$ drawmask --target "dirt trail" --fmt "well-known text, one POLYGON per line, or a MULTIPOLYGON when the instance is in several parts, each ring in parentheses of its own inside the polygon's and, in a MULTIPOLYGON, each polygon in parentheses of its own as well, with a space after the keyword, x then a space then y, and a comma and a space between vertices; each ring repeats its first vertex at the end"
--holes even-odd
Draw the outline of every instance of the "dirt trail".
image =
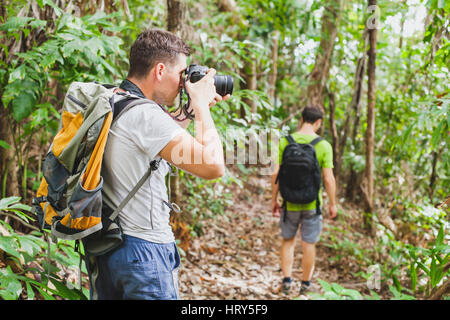
MULTIPOLYGON (((274 218, 270 211, 270 176, 255 178, 250 178, 243 188, 237 188, 233 191, 236 195, 233 206, 228 209, 226 214, 204 221, 203 236, 192 239, 187 256, 183 258, 180 270, 180 295, 182 299, 308 299, 308 296, 299 295, 301 272, 301 250, 299 233, 297 236, 293 272, 293 285, 289 296, 279 292, 282 274, 281 274, 279 253, 281 242, 278 218, 274 218)), ((316 266, 313 279, 321 278, 330 281, 337 281, 339 272, 329 264, 327 256, 331 250, 319 244, 317 248, 316 266)), ((318 291, 320 286, 315 282, 312 287, 312 291, 318 291)), ((328 226, 325 219, 324 232, 328 226)))

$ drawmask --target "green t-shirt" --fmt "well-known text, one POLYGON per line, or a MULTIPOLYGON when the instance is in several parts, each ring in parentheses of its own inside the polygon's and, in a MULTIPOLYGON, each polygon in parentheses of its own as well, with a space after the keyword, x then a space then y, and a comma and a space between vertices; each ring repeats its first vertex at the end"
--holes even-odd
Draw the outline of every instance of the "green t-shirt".
MULTIPOLYGON (((333 153, 332 146, 326 140, 322 140, 315 145, 316 155, 317 159, 321 168, 333 168, 333 153)), ((316 210, 316 200, 308 204, 296 204, 287 202, 287 211, 316 210)), ((302 134, 300 133, 296 132, 291 135, 296 142, 304 144, 309 143, 317 137, 319 136, 317 135, 302 134)), ((287 139, 283 137, 279 143, 279 151, 278 164, 281 164, 282 160, 283 152, 288 143, 287 139)), ((319 199, 321 205, 322 203, 322 187, 319 192, 319 199)))

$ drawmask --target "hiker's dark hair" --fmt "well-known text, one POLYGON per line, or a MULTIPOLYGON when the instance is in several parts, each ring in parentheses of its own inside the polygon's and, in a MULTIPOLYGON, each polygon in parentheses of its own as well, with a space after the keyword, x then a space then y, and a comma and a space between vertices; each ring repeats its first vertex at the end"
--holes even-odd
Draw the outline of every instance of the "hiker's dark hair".
POLYGON ((129 68, 128 77, 132 77, 141 78, 147 75, 151 68, 153 68, 158 62, 169 63, 174 63, 178 54, 183 54, 189 56, 191 52, 191 48, 179 37, 167 31, 159 29, 147 29, 139 35, 133 44, 130 51, 129 60, 130 67, 129 68))
POLYGON ((321 108, 317 106, 307 106, 303 109, 302 114, 302 118, 304 122, 310 123, 314 123, 319 119, 323 119, 323 116, 324 114, 321 108))

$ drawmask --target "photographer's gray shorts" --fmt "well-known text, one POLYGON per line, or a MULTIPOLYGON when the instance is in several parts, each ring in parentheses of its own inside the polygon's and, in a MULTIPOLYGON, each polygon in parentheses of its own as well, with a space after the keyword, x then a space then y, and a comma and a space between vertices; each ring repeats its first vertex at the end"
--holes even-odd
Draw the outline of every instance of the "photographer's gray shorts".
POLYGON ((300 229, 302 240, 308 243, 314 243, 318 242, 322 228, 322 214, 316 214, 316 211, 292 211, 282 210, 279 223, 281 230, 281 234, 282 238, 287 239, 292 239, 296 234, 300 224, 300 229))

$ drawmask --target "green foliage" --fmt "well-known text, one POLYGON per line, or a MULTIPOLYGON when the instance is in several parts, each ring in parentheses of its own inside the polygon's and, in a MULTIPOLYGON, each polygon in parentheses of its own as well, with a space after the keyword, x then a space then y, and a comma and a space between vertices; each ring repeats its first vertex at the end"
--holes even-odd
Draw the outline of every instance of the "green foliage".
MULTIPOLYGON (((353 269, 346 267, 342 271, 349 272, 355 268, 359 271, 351 273, 356 278, 362 277, 365 281, 374 276, 366 272, 370 266, 376 265, 380 269, 379 279, 383 294, 386 295, 383 288, 388 288, 392 299, 406 300, 429 296, 432 291, 447 281, 449 274, 448 265, 450 261, 450 250, 445 220, 446 213, 429 205, 421 205, 413 203, 404 203, 400 212, 393 210, 394 222, 408 231, 399 231, 395 234, 380 223, 375 215, 377 235, 373 244, 367 247, 367 235, 360 234, 354 230, 330 225, 323 234, 323 245, 332 249, 329 261, 340 266, 354 265, 353 269), (425 245, 416 245, 409 243, 408 238, 414 241, 420 241, 425 245)), ((324 294, 313 294, 312 298, 323 299, 349 299, 337 285, 325 284, 320 281, 324 294)), ((379 299, 372 291, 370 296, 364 296, 361 291, 362 299, 379 299)))
POLYGON ((396 287, 392 286, 389 286, 390 292, 395 296, 391 299, 394 300, 416 300, 415 297, 411 296, 412 295, 405 294, 399 291, 396 287))
MULTIPOLYGON (((441 224, 435 240, 428 249, 412 245, 404 241, 397 240, 392 232, 388 230, 382 225, 378 223, 379 236, 377 245, 374 248, 374 253, 382 257, 380 260, 371 262, 380 264, 381 270, 381 283, 389 282, 393 284, 388 286, 396 298, 408 298, 408 296, 403 297, 401 293, 406 291, 415 295, 420 294, 428 296, 431 290, 448 277, 449 273, 444 267, 449 261, 449 257, 450 247, 445 244, 445 227, 441 224), (406 272, 409 280, 405 281, 404 275, 406 272)), ((424 230, 419 234, 425 234, 424 230)))
MULTIPOLYGON (((347 289, 336 283, 329 283, 319 278, 318 281, 321 286, 323 293, 307 293, 315 300, 381 300, 381 298, 376 291, 370 290, 371 295, 363 295, 356 290, 352 289, 347 289)), ((413 296, 402 293, 393 286, 389 286, 390 291, 393 295, 392 300, 416 300, 413 296)))
MULTIPOLYGON (((432 149, 439 149, 441 144, 443 145, 449 142, 448 137, 446 133, 450 126, 450 115, 449 111, 450 99, 448 95, 442 98, 430 101, 422 101, 418 103, 417 107, 412 110, 413 113, 410 119, 410 124, 406 129, 401 137, 399 137, 398 142, 402 142, 413 143, 413 137, 416 144, 418 139, 416 138, 425 137, 427 145, 432 149), (414 134, 412 134, 414 129, 416 129, 414 134)), ((405 148, 405 144, 399 146, 405 148)))
POLYGON ((295 34, 303 27, 304 31, 309 22, 309 16, 307 13, 312 12, 317 9, 318 4, 317 3, 307 10, 306 5, 299 2, 287 0, 278 0, 274 1, 262 0, 252 0, 250 1, 240 1, 240 9, 242 13, 246 18, 251 27, 247 29, 251 36, 264 39, 268 37, 272 31, 279 30, 282 34, 282 36, 291 36, 295 34))
MULTIPOLYGON (((48 243, 42 239, 42 233, 34 231, 26 235, 15 233, 12 227, 1 219, 0 226, 2 231, 0 237, 0 298, 7 300, 14 300, 26 298, 33 301, 38 293, 46 300, 65 299, 74 300, 87 299, 87 293, 86 288, 82 291, 75 289, 72 283, 64 283, 61 278, 61 273, 70 268, 74 269, 78 266, 79 256, 73 249, 73 245, 68 242, 61 242, 48 247, 48 243), (56 263, 52 265, 48 264, 47 255, 50 248, 51 254, 56 263), (42 263, 43 267, 38 266, 35 262, 42 263)), ((0 199, 0 214, 7 212, 12 213, 26 222, 33 220, 25 211, 30 211, 30 207, 20 203, 19 196, 0 199)))
POLYGON ((447 95, 439 99, 427 100, 416 102, 417 107, 411 108, 409 120, 401 136, 395 139, 391 152, 393 152, 395 146, 397 146, 397 150, 408 156, 416 161, 418 165, 416 167, 418 177, 423 176, 418 172, 431 172, 433 161, 431 156, 435 151, 439 156, 440 161, 437 164, 436 172, 440 172, 439 184, 435 189, 437 199, 442 199, 447 195, 447 191, 450 186, 449 150, 448 147, 450 140, 447 133, 450 127, 450 114, 449 109, 450 101, 447 95))
POLYGON ((416 292, 418 283, 423 279, 425 283, 422 287, 429 293, 429 289, 433 289, 446 278, 450 275, 450 270, 444 268, 450 263, 450 246, 444 243, 444 225, 441 226, 432 247, 428 249, 426 248, 416 247, 409 245, 407 246, 410 262, 409 272, 411 280, 411 285, 414 292, 416 292))
MULTIPOLYGON (((57 111, 62 103, 58 97, 72 81, 97 81, 103 83, 113 83, 125 75, 126 53, 121 47, 123 43, 122 39, 112 34, 125 31, 126 27, 117 25, 115 21, 121 14, 117 12, 108 15, 101 11, 80 18, 65 12, 59 8, 51 1, 38 1, 39 6, 49 5, 56 13, 57 19, 51 22, 29 17, 10 16, 0 27, 0 42, 5 53, 4 59, 0 61, 1 68, 0 77, 0 91, 1 105, 6 108, 7 122, 14 141, 14 146, 8 146, 4 141, 0 141, 3 148, 13 147, 16 162, 19 167, 23 198, 27 200, 27 190, 31 177, 34 190, 40 173, 30 175, 28 171, 30 159, 29 155, 32 138, 41 144, 41 149, 45 149, 49 139, 56 134, 60 117, 57 111), (36 33, 42 34, 37 40, 20 51, 8 52, 8 42, 20 40, 36 33)), ((3 180, 3 195, 5 195, 6 183, 6 171, 3 180)))
POLYGON ((9 264, 6 268, 0 268, 1 277, 0 284, 0 297, 6 300, 16 300, 25 296, 30 300, 34 299, 37 292, 41 294, 45 300, 53 300, 58 297, 65 299, 73 300, 86 299, 86 293, 82 292, 78 289, 70 288, 65 284, 61 280, 57 273, 61 270, 55 267, 51 268, 52 271, 47 278, 46 271, 33 266, 30 262, 39 261, 44 255, 46 243, 40 239, 37 235, 27 235, 27 236, 15 234, 11 236, 0 236, 0 249, 6 253, 9 261, 13 261, 15 265, 19 267, 20 272, 13 272, 9 264), (41 281, 37 281, 33 275, 38 275, 41 281), (49 281, 54 285, 50 287, 49 281))
POLYGON ((233 195, 228 189, 231 184, 236 183, 242 183, 235 177, 231 176, 229 171, 223 178, 212 180, 205 180, 185 174, 180 171, 180 179, 183 183, 185 190, 184 200, 181 205, 184 212, 188 212, 191 220, 189 223, 191 230, 191 234, 194 236, 199 236, 203 234, 203 225, 202 220, 220 215, 224 215, 227 207, 232 203, 233 195))
MULTIPOLYGON (((2 78, 2 103, 11 109, 12 116, 15 121, 21 121, 30 115, 37 105, 42 107, 49 108, 47 104, 40 106, 38 102, 50 94, 48 85, 52 79, 57 80, 63 87, 76 80, 81 81, 99 81, 112 82, 125 72, 116 66, 119 59, 125 60, 126 53, 119 48, 123 41, 119 37, 105 35, 103 31, 116 32, 123 30, 123 28, 115 26, 112 20, 118 14, 108 15, 98 11, 98 13, 80 18, 65 13, 61 14, 55 24, 55 29, 44 42, 31 48, 25 52, 15 53, 14 57, 8 57, 11 61, 2 78)), ((17 40, 35 29, 42 30, 48 23, 34 18, 23 17, 10 17, 0 28, 4 33, 4 37, 13 37, 17 40)))
MULTIPOLYGON (((325 245, 335 252, 331 262, 340 262, 347 257, 355 258, 362 268, 376 263, 380 265, 383 284, 387 284, 394 299, 409 299, 411 294, 427 294, 449 276, 443 267, 448 261, 448 247, 442 222, 446 221, 445 212, 433 208, 446 197, 450 186, 448 69, 449 63, 448 15, 450 11, 450 1, 429 0, 420 2, 427 10, 430 20, 421 31, 409 37, 394 31, 394 18, 409 19, 410 5, 388 1, 379 2, 381 26, 377 41, 377 76, 375 173, 380 205, 394 203, 391 212, 394 222, 403 229, 397 236, 379 223, 375 246, 370 251, 360 244, 366 235, 335 228, 329 234, 331 241, 325 245), (436 237, 428 246, 407 243, 406 236, 426 241, 436 237), (433 171, 436 179, 430 182, 433 171)), ((46 21, 17 15, 29 2, 21 0, 6 3, 7 16, 0 26, 0 44, 3 58, 0 62, 0 106, 14 142, 0 136, 0 150, 12 150, 15 158, 10 160, 10 166, 18 165, 23 201, 27 204, 27 193, 36 189, 42 174, 33 149, 45 150, 58 128, 61 96, 72 81, 92 81, 115 83, 126 75, 128 49, 141 30, 150 26, 165 28, 166 5, 162 1, 128 0, 130 13, 120 10, 107 15, 102 11, 80 17, 67 13, 50 0, 35 0, 39 7, 55 11, 56 20, 46 21), (24 41, 37 34, 34 41, 24 41)), ((237 0, 238 13, 221 12, 213 1, 189 1, 186 14, 189 32, 193 32, 191 63, 198 63, 216 68, 219 74, 231 74, 236 82, 232 98, 215 106, 212 113, 220 135, 225 138, 230 131, 256 133, 268 128, 275 128, 282 133, 297 128, 298 116, 283 124, 283 120, 302 108, 319 41, 324 37, 321 31, 321 20, 325 1, 251 0, 237 0), (280 33, 277 66, 276 99, 270 103, 267 94, 273 62, 271 58, 271 40, 276 31, 280 33), (257 90, 242 90, 242 71, 251 63, 256 64, 257 90), (257 112, 252 111, 247 101, 255 101, 257 112)), ((348 2, 343 8, 326 88, 336 97, 335 121, 340 139, 345 128, 349 131, 341 159, 342 179, 351 169, 361 175, 365 167, 366 98, 362 97, 359 111, 349 109, 353 94, 356 61, 362 56, 364 43, 361 38, 369 14, 365 2, 348 2)), ((0 252, 10 264, 1 267, 0 294, 3 299, 35 298, 39 295, 46 299, 64 298, 73 299, 85 298, 86 293, 70 289, 62 281, 61 270, 78 265, 78 256, 71 243, 63 242, 51 245, 53 264, 47 265, 45 252, 47 244, 37 232, 26 235, 18 234, 7 224, 0 220, 1 226, 9 233, 0 237, 0 252), (45 268, 30 267, 31 261, 39 261, 45 268), (39 274, 41 281, 28 277, 30 271, 39 274)), ((223 178, 213 181, 205 181, 179 172, 184 195, 182 209, 190 214, 192 235, 202 235, 202 219, 224 214, 234 199, 230 189, 233 183, 242 187, 247 177, 255 173, 252 166, 237 164, 239 174, 235 177, 229 170, 223 178)), ((0 212, 14 216, 26 223, 35 223, 27 207, 18 196, 0 200, 0 212)), ((325 299, 380 299, 376 292, 369 296, 321 280, 325 299)), ((3 195, 8 183, 6 170, 1 174, 3 195)), ((244 148, 249 138, 245 136, 235 144, 237 148, 244 148)), ((329 121, 324 121, 326 138, 330 141, 329 121)), ((325 99, 325 109, 328 116, 329 100, 325 99)), ((345 188, 344 178, 339 188, 345 188)), ((367 276, 361 269, 359 275, 367 276)))
POLYGON ((315 300, 361 300, 365 299, 374 300, 379 300, 380 298, 377 293, 372 291, 372 296, 365 296, 361 295, 361 293, 356 290, 352 289, 347 289, 336 283, 329 283, 321 279, 317 279, 323 291, 323 294, 319 293, 307 293, 315 300))
POLYGON ((19 197, 10 197, 6 198, 0 199, 0 211, 5 212, 10 212, 15 214, 28 223, 30 220, 34 220, 35 219, 31 217, 23 212, 24 211, 31 211, 31 207, 30 207, 19 202, 22 199, 19 197))

